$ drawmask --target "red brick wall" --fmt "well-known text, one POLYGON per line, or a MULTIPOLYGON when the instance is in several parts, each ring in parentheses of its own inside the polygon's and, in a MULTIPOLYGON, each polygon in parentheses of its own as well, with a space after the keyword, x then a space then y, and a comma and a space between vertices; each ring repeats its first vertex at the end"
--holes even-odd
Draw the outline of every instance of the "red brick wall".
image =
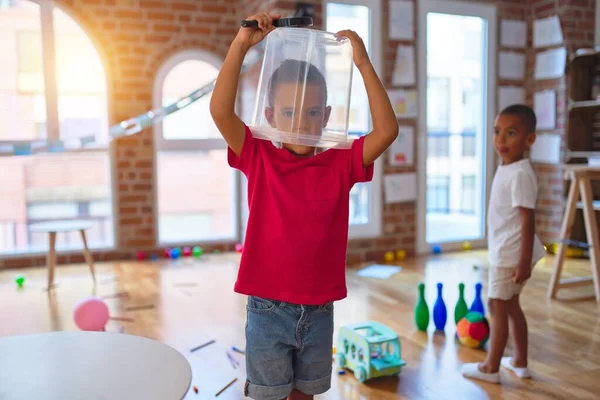
MULTIPOLYGON (((104 63, 108 81, 110 123, 114 124, 152 108, 152 91, 157 70, 165 60, 182 49, 197 48, 209 51, 223 58, 242 18, 264 9, 272 7, 286 15, 295 12, 295 1, 284 0, 56 0, 56 4, 78 21, 97 46, 104 63)), ((138 249, 150 249, 155 247, 154 194, 154 151, 152 130, 148 129, 135 136, 118 139, 111 146, 115 168, 117 252, 98 256, 97 258, 131 257, 138 249)), ((593 43, 595 13, 593 0, 567 0, 535 1, 499 0, 490 2, 498 6, 498 18, 528 20, 531 31, 532 19, 556 13, 561 16, 565 38, 569 50, 593 43)), ((416 237, 416 202, 385 206, 383 210, 383 236, 372 240, 354 240, 350 242, 349 263, 380 259, 385 251, 403 248, 410 254, 414 253, 416 237)), ((562 182, 559 170, 545 166, 537 166, 541 190, 540 208, 538 212, 538 227, 545 238, 552 237, 557 231, 562 210, 562 182)), ((388 40, 388 1, 385 0, 381 25, 385 60, 385 85, 390 88, 396 47, 400 42, 388 40)), ((534 91, 548 85, 563 89, 564 80, 543 84, 527 80, 528 99, 534 91)), ((315 27, 322 27, 322 0, 308 0, 316 6, 315 27)), ((386 165, 385 173, 415 171, 415 168, 392 168, 386 165)), ((78 261, 80 256, 63 256, 59 261, 78 261)), ((564 114, 559 114, 558 122, 564 134, 564 114)), ((14 265, 30 265, 31 261, 16 260, 14 265)), ((559 94, 559 107, 564 108, 564 94, 559 94)), ((529 50, 529 72, 532 73, 532 52, 529 50)), ((43 263, 43 257, 33 260, 38 265, 43 263)), ((416 120, 399 122, 416 125, 416 120)), ((404 43, 416 45, 416 40, 404 43)))
MULTIPOLYGON (((556 116, 556 129, 546 132, 562 136, 562 151, 566 151, 566 133, 567 81, 566 77, 550 80, 534 80, 534 74, 535 58, 538 53, 549 49, 533 49, 533 20, 558 15, 560 20, 565 46, 569 54, 580 48, 593 47, 595 30, 595 9, 596 5, 594 0, 529 0, 530 7, 527 17, 529 24, 527 80, 526 84, 529 104, 533 104, 533 94, 538 91, 548 89, 555 90, 557 95, 556 116)), ((536 222, 537 230, 542 239, 546 243, 556 242, 559 237, 565 203, 563 170, 560 166, 537 164, 534 167, 538 177, 539 192, 536 213, 536 222)))

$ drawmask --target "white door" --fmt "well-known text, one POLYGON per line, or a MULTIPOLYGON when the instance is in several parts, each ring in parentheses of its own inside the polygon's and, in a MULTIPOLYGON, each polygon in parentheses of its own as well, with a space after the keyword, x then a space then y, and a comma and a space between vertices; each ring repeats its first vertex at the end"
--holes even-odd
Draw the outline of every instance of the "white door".
POLYGON ((419 253, 428 253, 438 246, 444 251, 458 249, 467 241, 474 247, 485 246, 486 231, 485 227, 487 200, 492 173, 493 151, 491 144, 495 107, 496 74, 495 69, 496 39, 496 6, 453 1, 420 0, 418 22, 419 32, 419 71, 423 71, 419 78, 420 110, 419 133, 419 197, 417 229, 417 249, 419 253))

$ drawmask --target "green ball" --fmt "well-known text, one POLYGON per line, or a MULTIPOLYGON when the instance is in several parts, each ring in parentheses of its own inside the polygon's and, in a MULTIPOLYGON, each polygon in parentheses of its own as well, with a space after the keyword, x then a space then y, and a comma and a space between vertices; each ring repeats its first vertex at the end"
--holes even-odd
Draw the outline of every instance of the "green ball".
POLYGON ((15 282, 19 287, 23 287, 25 280, 25 276, 21 274, 20 274, 15 277, 15 282))
POLYGON ((194 246, 192 250, 192 254, 194 257, 198 257, 202 256, 203 252, 202 248, 199 246, 194 246))

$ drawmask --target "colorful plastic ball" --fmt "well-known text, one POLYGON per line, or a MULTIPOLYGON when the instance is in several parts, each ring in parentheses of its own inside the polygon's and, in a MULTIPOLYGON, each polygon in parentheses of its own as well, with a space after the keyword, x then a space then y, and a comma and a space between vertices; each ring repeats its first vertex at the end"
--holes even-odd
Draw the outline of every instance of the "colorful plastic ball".
POLYGON ((109 319, 109 310, 107 305, 101 298, 92 296, 83 300, 75 307, 74 314, 74 320, 79 329, 86 331, 103 331, 109 319))
POLYGON ((165 258, 170 258, 171 256, 171 250, 173 249, 167 248, 166 248, 163 253, 165 258))
POLYGON ((176 248, 171 249, 170 255, 171 259, 178 259, 181 255, 181 249, 180 249, 176 247, 176 248))
POLYGON ((384 256, 385 263, 386 262, 393 262, 395 257, 393 252, 386 252, 384 256))
POLYGON ((136 257, 137 261, 143 261, 145 258, 146 257, 144 252, 140 251, 141 252, 137 252, 136 257))
POLYGON ((15 278, 15 282, 19 288, 22 288, 24 285, 25 280, 25 276, 21 274, 17 274, 15 278))
POLYGON ((482 348, 489 338, 490 331, 489 324, 484 315, 478 312, 472 311, 466 314, 459 322, 457 325, 457 335, 461 344, 471 348, 482 348))
POLYGON ((397 260, 401 261, 405 259, 406 257, 406 251, 401 249, 396 252, 396 256, 397 260))
POLYGON ((436 244, 437 245, 433 245, 432 250, 434 254, 440 254, 442 251, 442 249, 440 245, 436 244))
POLYGON ((184 247, 183 250, 183 254, 186 258, 187 257, 191 256, 192 252, 191 248, 189 247, 184 247))
POLYGON ((194 246, 192 250, 192 255, 195 257, 201 257, 203 253, 203 249, 199 246, 194 246))
POLYGON ((157 261, 158 259, 158 255, 154 254, 151 255, 151 260, 153 261, 157 261))
POLYGON ((235 249, 237 253, 238 251, 240 254, 243 250, 243 248, 242 244, 239 243, 235 245, 235 249))
POLYGON ((462 249, 465 251, 470 251, 472 248, 472 246, 470 242, 468 241, 466 241, 462 243, 462 249))

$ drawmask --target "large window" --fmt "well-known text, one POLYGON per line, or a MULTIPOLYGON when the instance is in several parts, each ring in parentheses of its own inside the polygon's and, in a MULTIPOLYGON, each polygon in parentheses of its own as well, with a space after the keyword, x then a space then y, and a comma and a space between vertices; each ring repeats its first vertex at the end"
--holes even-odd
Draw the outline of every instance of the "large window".
POLYGON ((428 194, 427 199, 427 211, 429 212, 446 214, 450 211, 449 206, 450 178, 447 176, 429 176, 427 179, 427 190, 428 194))
MULTIPOLYGON (((0 205, 0 254, 44 252, 48 245, 47 235, 30 231, 30 226, 35 223, 56 220, 82 219, 91 221, 93 227, 87 235, 90 247, 110 247, 114 244, 110 169, 107 149, 108 133, 106 82, 101 61, 91 41, 78 24, 51 2, 41 1, 12 0, 0 3, 0 102, 0 205), (14 156, 13 149, 21 148, 34 149, 38 143, 63 151, 14 156)), ((79 236, 57 235, 58 250, 82 246, 79 236)))
MULTIPOLYGON (((235 240, 238 233, 236 213, 237 207, 236 172, 228 166, 225 145, 209 113, 210 95, 206 95, 187 107, 168 116, 159 124, 155 126, 157 155, 157 164, 158 240, 160 244, 235 240)), ((155 107, 169 105, 214 80, 218 73, 221 61, 202 51, 187 51, 178 54, 166 62, 158 73, 155 89, 155 107)))
MULTIPOLYGON (((326 2, 326 31, 335 32, 346 29, 351 29, 357 32, 363 40, 379 76, 383 76, 380 68, 381 46, 380 28, 381 24, 381 0, 333 0, 326 2)), ((372 237, 381 235, 381 205, 380 201, 381 181, 380 160, 376 162, 374 178, 372 182, 358 184, 354 186, 350 194, 350 204, 349 233, 350 237, 372 237)), ((364 83, 358 70, 354 67, 349 120, 349 131, 351 135, 361 136, 367 134, 371 129, 371 119, 369 111, 369 105, 364 83)), ((345 87, 341 87, 339 95, 345 95, 345 87)), ((335 86, 328 89, 335 95, 336 91, 335 86)))
POLYGON ((427 133, 426 146, 419 146, 419 198, 425 200, 417 204, 417 247, 419 252, 429 252, 434 244, 442 245, 445 250, 459 249, 463 241, 468 240, 475 246, 485 246, 485 220, 486 198, 493 159, 490 155, 489 134, 493 121, 495 78, 496 6, 463 1, 447 0, 420 0, 418 11, 418 48, 416 52, 423 71, 419 76, 420 110, 419 130, 427 133))
POLYGON ((468 214, 474 214, 476 209, 476 176, 472 175, 462 176, 461 189, 461 212, 468 214))

